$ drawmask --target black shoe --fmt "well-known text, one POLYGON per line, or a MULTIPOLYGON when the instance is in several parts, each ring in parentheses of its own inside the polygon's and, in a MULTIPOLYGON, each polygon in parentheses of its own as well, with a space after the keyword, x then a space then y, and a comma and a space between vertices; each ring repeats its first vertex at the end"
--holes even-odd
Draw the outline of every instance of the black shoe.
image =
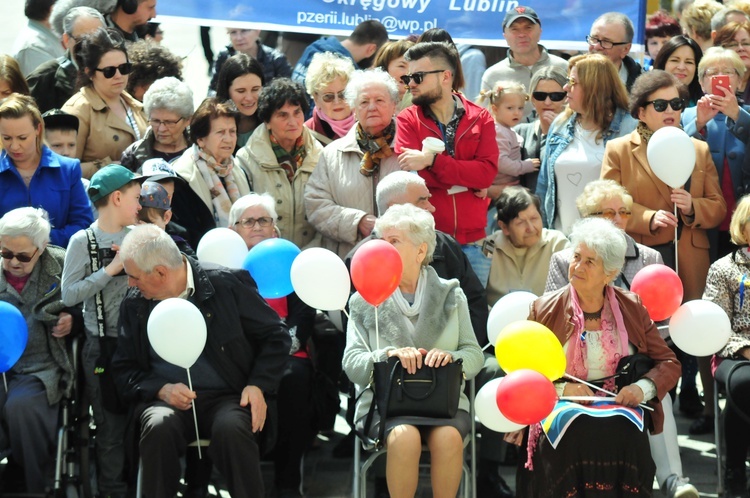
POLYGON ((477 477, 477 495, 482 497, 505 498, 514 498, 514 494, 503 478, 497 472, 483 473, 481 471, 477 477))
POLYGON ((385 477, 375 477, 375 494, 376 498, 390 498, 387 485, 387 481, 385 477))
POLYGON ((747 479, 744 465, 736 468, 728 467, 725 472, 725 489, 724 498, 746 498, 750 497, 747 490, 747 479))
POLYGON ((702 412, 704 407, 696 388, 692 387, 693 388, 682 389, 678 397, 679 403, 679 411, 686 416, 690 418, 698 418, 702 412))
POLYGON ((693 422, 689 428, 689 435, 702 435, 712 433, 714 429, 714 424, 713 415, 702 415, 693 422))

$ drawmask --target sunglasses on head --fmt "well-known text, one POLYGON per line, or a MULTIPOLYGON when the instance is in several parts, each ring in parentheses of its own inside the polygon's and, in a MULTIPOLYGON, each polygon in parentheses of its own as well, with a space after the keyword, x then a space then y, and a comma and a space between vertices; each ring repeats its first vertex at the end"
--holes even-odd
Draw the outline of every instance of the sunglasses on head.
POLYGON ((102 68, 97 68, 94 70, 101 72, 106 79, 110 79, 114 77, 117 71, 119 71, 121 75, 126 75, 130 74, 132 70, 133 64, 128 62, 115 66, 109 66, 102 68))
POLYGON ((655 111, 660 112, 664 112, 667 108, 668 104, 673 110, 678 111, 684 108, 686 104, 686 100, 679 98, 675 98, 670 100, 662 99, 657 99, 650 101, 644 102, 644 107, 648 106, 649 104, 653 104, 655 111))
POLYGON ((445 71, 444 69, 438 69, 440 70, 424 71, 416 72, 411 74, 407 74, 400 77, 400 78, 404 85, 409 85, 412 78, 414 82, 417 85, 421 84, 425 76, 431 74, 436 74, 445 71))
POLYGON ((536 91, 532 92, 532 96, 535 100, 540 101, 544 101, 548 98, 553 102, 559 102, 563 100, 566 96, 566 92, 548 92, 536 91))
POLYGON ((0 255, 3 259, 12 260, 13 258, 17 259, 20 263, 29 263, 35 256, 39 249, 37 248, 31 255, 19 254, 6 250, 1 250, 0 255))

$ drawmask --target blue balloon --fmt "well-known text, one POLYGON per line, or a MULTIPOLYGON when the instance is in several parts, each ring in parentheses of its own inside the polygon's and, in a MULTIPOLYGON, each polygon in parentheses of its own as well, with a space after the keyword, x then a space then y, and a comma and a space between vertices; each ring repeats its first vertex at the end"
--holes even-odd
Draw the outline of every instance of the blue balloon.
POLYGON ((6 372, 12 368, 24 352, 28 341, 28 327, 24 317, 18 308, 4 301, 0 301, 0 373, 6 372))
POLYGON ((243 268, 248 270, 257 284, 260 295, 265 298, 278 298, 286 296, 293 292, 293 286, 291 280, 291 269, 293 261, 301 251, 295 244, 287 240, 279 238, 273 238, 264 240, 252 248, 244 259, 243 268))

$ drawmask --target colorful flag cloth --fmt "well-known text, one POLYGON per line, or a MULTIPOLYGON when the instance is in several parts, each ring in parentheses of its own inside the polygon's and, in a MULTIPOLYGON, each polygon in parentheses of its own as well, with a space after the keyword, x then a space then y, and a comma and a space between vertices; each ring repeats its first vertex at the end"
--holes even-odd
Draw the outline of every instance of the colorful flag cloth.
POLYGON ((578 403, 567 401, 558 401, 549 416, 541 421, 542 428, 553 448, 556 448, 568 428, 575 419, 581 415, 585 415, 593 417, 605 417, 622 416, 631 421, 642 432, 644 428, 644 413, 641 407, 632 408, 620 405, 610 401, 598 401, 588 405, 582 405, 578 403))

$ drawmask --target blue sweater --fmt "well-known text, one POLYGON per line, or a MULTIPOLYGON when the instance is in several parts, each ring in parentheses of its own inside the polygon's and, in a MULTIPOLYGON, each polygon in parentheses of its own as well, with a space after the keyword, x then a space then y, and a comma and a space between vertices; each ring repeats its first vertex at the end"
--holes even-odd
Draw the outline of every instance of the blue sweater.
POLYGON ((72 234, 89 226, 93 221, 89 200, 82 184, 80 163, 78 159, 66 158, 55 153, 46 146, 43 146, 40 163, 27 188, 6 150, 0 152, 0 216, 18 207, 40 207, 47 211, 52 225, 51 243, 65 248, 72 234))

